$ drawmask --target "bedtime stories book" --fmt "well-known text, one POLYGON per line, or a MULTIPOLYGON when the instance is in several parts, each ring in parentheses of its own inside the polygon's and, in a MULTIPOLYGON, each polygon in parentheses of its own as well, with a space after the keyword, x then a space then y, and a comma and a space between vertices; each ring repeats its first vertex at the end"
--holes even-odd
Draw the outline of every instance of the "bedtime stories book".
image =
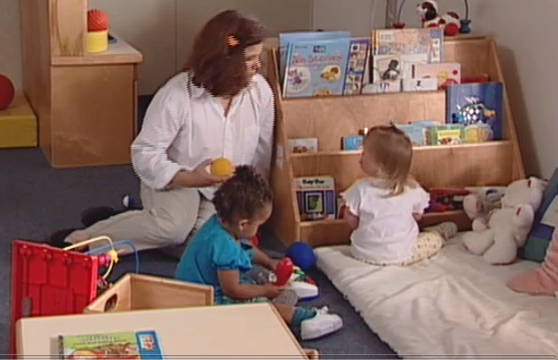
POLYGON ((291 43, 299 41, 305 41, 322 40, 342 38, 351 38, 351 33, 347 31, 319 31, 317 32, 288 32, 279 34, 279 66, 280 82, 283 83, 287 59, 288 49, 291 43))
POLYGON ((496 140, 502 140, 503 134, 503 83, 499 82, 485 83, 457 84, 448 86, 447 91, 447 117, 446 122, 452 124, 462 124, 465 128, 465 143, 475 143, 496 140))
POLYGON ((342 95, 345 81, 345 75, 351 38, 341 38, 337 39, 304 41, 298 41, 291 43, 288 51, 285 76, 283 84, 283 95, 285 98, 335 95, 342 95))

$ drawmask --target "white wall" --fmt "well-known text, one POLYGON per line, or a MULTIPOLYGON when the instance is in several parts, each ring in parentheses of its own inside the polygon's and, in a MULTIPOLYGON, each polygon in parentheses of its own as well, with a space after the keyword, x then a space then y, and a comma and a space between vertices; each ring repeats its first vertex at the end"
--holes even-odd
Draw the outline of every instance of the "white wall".
POLYGON ((375 28, 383 28, 385 25, 385 20, 386 0, 348 0, 344 1, 338 0, 315 0, 313 10, 313 29, 336 30, 346 30, 357 35, 365 35, 375 28))
POLYGON ((533 0, 528 7, 525 1, 517 0, 503 0, 477 1, 473 0, 474 10, 472 17, 474 30, 494 36, 500 47, 500 58, 507 83, 507 89, 518 130, 518 135, 527 173, 549 177, 558 165, 558 43, 556 39, 558 32, 558 0, 533 0))
POLYGON ((19 4, 18 0, 0 0, 0 73, 9 77, 14 83, 16 87, 20 88, 22 83, 21 64, 20 26, 19 23, 19 4))

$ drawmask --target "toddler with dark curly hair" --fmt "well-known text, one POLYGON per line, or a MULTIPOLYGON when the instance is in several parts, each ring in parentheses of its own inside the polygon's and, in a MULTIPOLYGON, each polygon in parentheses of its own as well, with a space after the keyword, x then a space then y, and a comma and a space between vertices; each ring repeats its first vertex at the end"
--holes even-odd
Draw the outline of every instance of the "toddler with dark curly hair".
MULTIPOLYGON (((249 280, 246 275, 254 263, 274 271, 278 262, 250 244, 247 240, 255 236, 259 227, 270 217, 272 210, 273 195, 271 187, 266 179, 251 166, 239 166, 232 177, 222 184, 215 194, 212 200, 217 212, 205 223, 190 241, 177 267, 175 278, 183 281, 214 286, 214 302, 219 305, 260 302, 269 302, 283 293, 285 286, 276 286, 271 283, 257 284, 249 280)), ((343 321, 338 315, 329 313, 327 307, 312 309, 272 303, 287 323, 301 328, 301 336, 303 340, 315 339, 337 331, 343 326, 343 321)))

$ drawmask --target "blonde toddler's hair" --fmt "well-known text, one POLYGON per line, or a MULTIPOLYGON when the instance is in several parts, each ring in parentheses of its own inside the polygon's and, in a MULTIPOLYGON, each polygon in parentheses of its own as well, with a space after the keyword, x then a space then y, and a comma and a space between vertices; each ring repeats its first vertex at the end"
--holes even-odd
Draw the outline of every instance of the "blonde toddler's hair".
POLYGON ((363 145, 367 151, 371 153, 379 169, 379 173, 375 175, 389 184, 390 190, 389 196, 396 196, 402 194, 407 186, 413 187, 416 183, 410 175, 410 171, 413 154, 413 148, 412 143, 405 133, 393 125, 382 125, 373 127, 367 132, 363 145))

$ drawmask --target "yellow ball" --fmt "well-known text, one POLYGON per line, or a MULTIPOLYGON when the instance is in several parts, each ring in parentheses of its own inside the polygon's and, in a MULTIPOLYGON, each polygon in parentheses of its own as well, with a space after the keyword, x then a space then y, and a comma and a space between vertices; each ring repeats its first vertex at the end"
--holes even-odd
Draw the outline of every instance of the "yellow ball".
POLYGON ((218 158, 212 162, 210 170, 213 175, 220 176, 226 176, 230 175, 233 171, 233 166, 231 162, 227 159, 225 158, 218 158))

